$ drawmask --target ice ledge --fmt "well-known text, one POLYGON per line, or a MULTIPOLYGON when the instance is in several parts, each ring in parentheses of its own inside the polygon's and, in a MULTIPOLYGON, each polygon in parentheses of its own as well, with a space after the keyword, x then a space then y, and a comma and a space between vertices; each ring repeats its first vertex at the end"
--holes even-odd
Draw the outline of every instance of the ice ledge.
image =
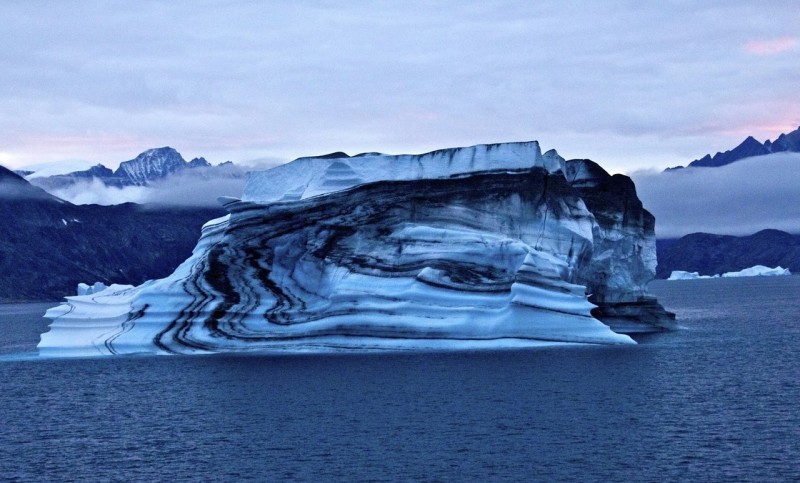
POLYGON ((529 169, 535 167, 545 168, 549 173, 564 172, 566 162, 554 149, 542 154, 538 141, 493 144, 484 144, 467 147, 444 149, 418 155, 388 155, 376 153, 367 153, 351 157, 344 155, 301 158, 269 170, 248 173, 242 200, 263 203, 298 200, 346 189, 363 184, 378 181, 446 178, 476 172, 529 169))

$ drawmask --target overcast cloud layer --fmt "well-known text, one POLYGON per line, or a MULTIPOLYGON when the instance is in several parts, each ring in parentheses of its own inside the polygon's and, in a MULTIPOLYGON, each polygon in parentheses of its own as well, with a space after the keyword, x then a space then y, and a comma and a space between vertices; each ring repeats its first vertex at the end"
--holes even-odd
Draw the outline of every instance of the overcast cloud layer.
POLYGON ((444 147, 490 142, 536 139, 568 158, 592 158, 612 172, 684 164, 708 152, 729 149, 751 134, 762 140, 800 126, 800 10, 795 0, 762 2, 510 1, 450 2, 356 2, 46 1, 0 2, 0 57, 4 69, 0 81, 0 164, 12 167, 59 160, 87 160, 112 167, 148 148, 170 144, 189 158, 202 155, 213 162, 293 157, 335 151, 421 152, 444 147))
POLYGON ((769 227, 800 235, 800 153, 779 153, 741 160, 727 166, 712 168, 691 168, 663 173, 647 172, 632 173, 638 194, 646 208, 656 216, 656 232, 658 238, 674 238, 696 232, 735 235, 748 235, 769 227))

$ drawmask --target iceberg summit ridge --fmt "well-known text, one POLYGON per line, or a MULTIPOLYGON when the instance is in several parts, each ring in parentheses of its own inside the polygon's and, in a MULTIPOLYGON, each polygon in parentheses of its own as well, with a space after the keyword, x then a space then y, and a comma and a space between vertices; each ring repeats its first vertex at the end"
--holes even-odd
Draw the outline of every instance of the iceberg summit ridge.
POLYGON ((390 181, 445 178, 479 172, 528 169, 535 167, 541 167, 552 173, 563 170, 566 162, 553 150, 543 154, 537 141, 495 144, 484 144, 467 147, 444 149, 418 155, 389 155, 377 153, 366 153, 350 157, 341 152, 318 157, 305 157, 269 170, 248 172, 242 200, 265 203, 297 200, 332 192, 376 181, 390 181))
POLYGON ((644 290, 654 275, 654 219, 642 206, 630 185, 588 160, 565 161, 553 151, 542 154, 536 142, 476 146, 437 151, 421 155, 342 155, 306 158, 249 175, 243 198, 222 200, 230 215, 208 222, 192 255, 168 277, 131 288, 119 286, 72 298, 45 314, 54 321, 39 343, 40 354, 58 356, 145 353, 207 353, 236 351, 311 352, 358 350, 470 349, 568 344, 630 344, 635 342, 625 333, 660 330, 674 326, 673 318, 644 290), (603 195, 587 196, 593 190, 604 191, 603 195))

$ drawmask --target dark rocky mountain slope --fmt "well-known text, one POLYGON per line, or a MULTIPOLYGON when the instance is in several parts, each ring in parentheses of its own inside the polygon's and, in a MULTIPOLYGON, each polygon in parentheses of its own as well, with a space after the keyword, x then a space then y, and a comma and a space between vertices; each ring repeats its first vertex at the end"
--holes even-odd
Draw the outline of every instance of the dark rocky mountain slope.
POLYGON ((129 203, 115 206, 73 205, 48 194, 7 169, 0 167, 0 248, 0 301, 55 300, 75 292, 76 284, 80 282, 128 283, 139 284, 146 280, 166 276, 190 254, 199 236, 201 226, 207 221, 225 213, 222 209, 146 207, 129 203))
MULTIPOLYGON (((774 141, 767 140, 763 144, 751 136, 749 136, 741 143, 736 147, 731 150, 723 152, 717 152, 713 157, 709 154, 690 163, 687 167, 717 167, 726 165, 742 159, 750 157, 782 152, 800 152, 800 128, 787 134, 782 134, 774 141)), ((676 167, 667 169, 680 169, 682 166, 676 167)))

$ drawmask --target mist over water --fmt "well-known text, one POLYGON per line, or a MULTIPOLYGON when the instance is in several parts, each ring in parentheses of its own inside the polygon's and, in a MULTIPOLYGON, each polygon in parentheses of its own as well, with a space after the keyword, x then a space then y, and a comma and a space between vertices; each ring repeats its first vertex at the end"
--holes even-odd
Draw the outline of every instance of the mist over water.
POLYGON ((637 192, 644 205, 656 218, 656 231, 658 238, 676 238, 690 233, 701 232, 732 235, 748 235, 767 228, 777 229, 796 234, 800 232, 800 175, 800 153, 777 153, 770 155, 744 159, 725 166, 709 168, 691 168, 666 172, 635 172, 630 174, 636 184, 637 192))
POLYGON ((129 186, 123 187, 107 186, 99 179, 95 178, 80 181, 67 187, 51 190, 52 194, 74 204, 89 204, 112 205, 130 202, 141 204, 151 204, 175 206, 219 207, 217 198, 221 196, 240 197, 245 183, 245 168, 231 165, 225 167, 184 169, 165 178, 151 182, 148 186, 129 186))

